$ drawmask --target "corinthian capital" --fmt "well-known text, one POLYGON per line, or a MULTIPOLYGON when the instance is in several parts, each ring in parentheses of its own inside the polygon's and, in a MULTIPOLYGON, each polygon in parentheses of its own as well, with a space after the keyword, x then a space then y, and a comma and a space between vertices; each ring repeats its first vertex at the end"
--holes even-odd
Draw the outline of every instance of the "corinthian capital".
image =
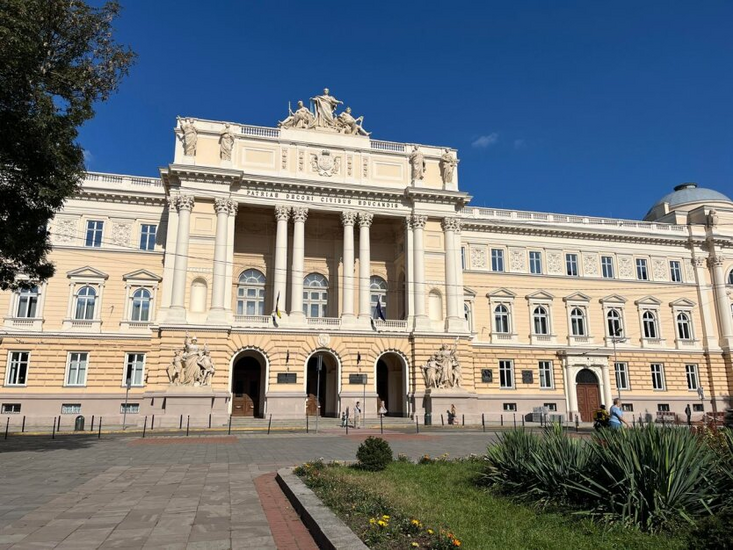
POLYGON ((708 264, 710 268, 721 267, 722 267, 725 259, 722 255, 716 255, 714 256, 709 256, 708 259, 708 264))
POLYGON ((341 211, 341 221, 344 226, 353 226, 356 222, 357 217, 357 213, 353 211, 341 211))
POLYGON ((359 223, 360 227, 371 227, 373 220, 373 214, 368 212, 360 212, 358 216, 359 218, 359 223))
POLYGON ((214 202, 214 207, 217 214, 229 214, 231 200, 222 198, 217 198, 214 202))
POLYGON ((229 215, 232 216, 236 216, 238 211, 238 203, 234 200, 230 199, 229 202, 229 215))
POLYGON ((412 224, 414 229, 424 229, 425 225, 427 221, 427 216, 423 215, 413 215, 412 218, 412 224))
POLYGON ((693 259, 693 262, 694 266, 698 268, 705 267, 706 262, 706 258, 698 256, 693 259))
POLYGON ((293 219, 295 222, 299 222, 303 223, 307 220, 308 214, 308 207, 294 207, 292 210, 293 219))
POLYGON ((290 215, 291 209, 289 206, 281 205, 275 205, 275 216, 277 221, 287 221, 290 215))
POLYGON ((406 229, 411 230, 413 229, 413 221, 412 216, 409 216, 404 219, 404 221, 406 229))
POLYGON ((441 223, 442 229, 445 231, 460 232, 460 220, 457 218, 451 217, 449 218, 444 218, 441 223))
POLYGON ((179 212, 183 210, 192 211, 195 202, 193 196, 189 195, 180 195, 176 197, 175 202, 176 207, 179 212))

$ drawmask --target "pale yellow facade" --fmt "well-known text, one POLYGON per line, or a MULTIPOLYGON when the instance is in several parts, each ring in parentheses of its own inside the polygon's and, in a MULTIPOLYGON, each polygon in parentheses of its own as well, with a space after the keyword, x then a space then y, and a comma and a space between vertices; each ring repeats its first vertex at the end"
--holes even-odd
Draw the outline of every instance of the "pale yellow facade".
POLYGON ((0 364, 2 417, 26 416, 28 424, 43 424, 60 414, 103 416, 108 423, 119 423, 129 377, 128 416, 136 422, 155 413, 158 424, 176 425, 184 412, 197 426, 211 418, 219 425, 232 413, 299 419, 319 403, 321 415, 339 415, 362 400, 367 415, 376 415, 380 403, 399 417, 443 413, 452 403, 468 423, 508 415, 526 416, 539 407, 564 418, 588 420, 588 407, 619 396, 635 417, 669 411, 683 418, 686 405, 694 408, 693 418, 727 407, 732 388, 733 201, 688 185, 651 209, 646 222, 472 207, 458 184, 458 168, 445 172, 441 156, 458 154, 454 149, 389 142, 317 128, 271 128, 231 124, 232 154, 223 151, 224 122, 189 119, 195 130, 194 147, 177 126, 174 155, 159 179, 89 173, 80 191, 51 222, 55 276, 31 294, 1 293, 0 364), (171 386, 168 371, 175 352, 181 349, 187 333, 207 347, 216 369, 210 385, 171 386), (453 348, 462 368, 460 386, 427 389, 422 367, 443 344, 453 348), (414 150, 419 150, 425 165, 416 178, 414 150), (377 295, 386 319, 376 318, 377 295))

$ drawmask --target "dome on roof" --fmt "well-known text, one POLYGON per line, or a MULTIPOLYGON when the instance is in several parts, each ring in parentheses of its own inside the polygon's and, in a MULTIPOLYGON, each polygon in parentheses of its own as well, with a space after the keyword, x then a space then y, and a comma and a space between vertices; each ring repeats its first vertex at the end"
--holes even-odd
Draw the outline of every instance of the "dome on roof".
POLYGON ((731 199, 725 195, 717 191, 707 188, 699 187, 697 183, 692 182, 688 182, 676 186, 672 192, 664 196, 654 204, 645 217, 644 220, 655 219, 666 213, 684 205, 695 203, 703 203, 707 204, 724 202, 729 203, 733 203, 731 199), (665 203, 668 205, 668 209, 664 207, 665 203))

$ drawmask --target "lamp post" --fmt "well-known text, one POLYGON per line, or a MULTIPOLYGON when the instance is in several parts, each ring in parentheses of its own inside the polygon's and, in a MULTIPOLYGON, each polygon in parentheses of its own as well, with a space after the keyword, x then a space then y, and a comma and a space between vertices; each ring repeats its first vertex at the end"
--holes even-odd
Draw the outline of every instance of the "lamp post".
POLYGON ((320 397, 320 380, 322 367, 322 363, 323 363, 321 354, 319 354, 316 359, 317 361, 317 405, 316 424, 316 428, 315 430, 318 434, 319 417, 321 412, 320 397))
POLYGON ((126 391, 125 402, 123 412, 123 427, 122 425, 123 432, 126 428, 126 418, 128 406, 128 401, 129 393, 131 386, 131 382, 132 382, 129 376, 126 380, 126 391))
POLYGON ((615 326, 613 332, 612 330, 611 338, 613 346, 614 358, 614 373, 616 381, 617 387, 618 399, 621 399, 621 386, 618 373, 617 366, 618 364, 616 347, 617 341, 623 341, 622 335, 623 331, 620 326, 615 326))

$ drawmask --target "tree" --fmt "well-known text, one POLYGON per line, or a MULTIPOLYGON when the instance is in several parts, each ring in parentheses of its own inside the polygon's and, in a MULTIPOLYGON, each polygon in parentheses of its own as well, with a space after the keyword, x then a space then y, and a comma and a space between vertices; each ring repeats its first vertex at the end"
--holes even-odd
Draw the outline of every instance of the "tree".
POLYGON ((94 103, 108 99, 128 72, 136 56, 130 49, 114 41, 112 23, 121 9, 115 0, 95 8, 80 0, 0 0, 0 151, 0 289, 15 289, 44 281, 53 275, 54 267, 47 257, 50 247, 48 223, 67 198, 75 194, 85 171, 83 149, 77 142, 79 127, 94 116, 94 103), (29 281, 16 279, 22 273, 29 281))

